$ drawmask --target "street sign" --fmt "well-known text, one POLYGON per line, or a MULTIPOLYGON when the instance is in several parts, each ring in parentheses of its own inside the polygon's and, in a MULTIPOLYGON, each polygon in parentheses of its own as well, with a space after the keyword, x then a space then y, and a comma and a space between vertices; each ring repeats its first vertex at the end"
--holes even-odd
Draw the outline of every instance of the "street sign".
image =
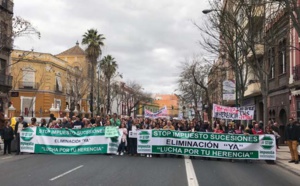
POLYGON ((223 100, 235 100, 235 83, 232 81, 227 80, 223 81, 223 100))
POLYGON ((11 97, 19 97, 19 92, 11 92, 11 97))

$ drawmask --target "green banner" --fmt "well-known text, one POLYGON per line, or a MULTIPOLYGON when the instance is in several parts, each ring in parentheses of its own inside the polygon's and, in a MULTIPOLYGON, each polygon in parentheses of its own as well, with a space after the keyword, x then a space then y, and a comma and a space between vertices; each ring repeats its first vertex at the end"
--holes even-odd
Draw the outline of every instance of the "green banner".
POLYGON ((137 135, 138 143, 138 153, 155 154, 171 154, 182 155, 199 156, 217 158, 240 159, 251 159, 274 160, 276 159, 276 148, 275 137, 272 135, 243 135, 225 134, 221 134, 198 132, 187 132, 164 130, 140 130, 137 135))
POLYGON ((38 127, 30 127, 23 130, 20 134, 21 141, 20 144, 21 152, 37 153, 52 154, 95 154, 116 153, 117 151, 120 140, 121 137, 115 137, 115 135, 119 136, 119 130, 115 127, 113 128, 117 130, 113 132, 115 138, 105 137, 105 127, 101 127, 80 129, 53 129, 38 127))
POLYGON ((118 137, 119 136, 119 132, 118 127, 112 126, 109 126, 105 127, 105 137, 118 137))

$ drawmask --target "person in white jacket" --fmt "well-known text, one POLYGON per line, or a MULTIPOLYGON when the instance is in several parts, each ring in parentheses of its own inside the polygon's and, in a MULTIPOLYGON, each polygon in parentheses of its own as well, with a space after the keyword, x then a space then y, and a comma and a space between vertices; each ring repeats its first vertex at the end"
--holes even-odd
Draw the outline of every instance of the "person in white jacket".
POLYGON ((121 128, 123 132, 122 134, 121 141, 118 148, 118 152, 117 155, 124 155, 125 147, 126 142, 127 144, 127 135, 128 133, 124 123, 123 122, 120 126, 120 130, 121 128))

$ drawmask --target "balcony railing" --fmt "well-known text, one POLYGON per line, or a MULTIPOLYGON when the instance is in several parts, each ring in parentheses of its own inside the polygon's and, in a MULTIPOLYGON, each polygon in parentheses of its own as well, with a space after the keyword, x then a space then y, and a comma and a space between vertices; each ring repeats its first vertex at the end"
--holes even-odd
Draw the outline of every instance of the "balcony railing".
POLYGON ((19 89, 37 90, 39 87, 39 83, 33 82, 19 81, 18 84, 19 89))
POLYGON ((1 75, 0 73, 0 86, 6 86, 11 87, 12 85, 12 78, 14 77, 7 75, 1 75))
POLYGON ((1 8, 6 10, 10 13, 13 14, 13 10, 14 4, 11 0, 0 0, 0 6, 1 8))
POLYGON ((293 73, 294 81, 296 81, 300 80, 300 65, 297 65, 293 67, 293 73))

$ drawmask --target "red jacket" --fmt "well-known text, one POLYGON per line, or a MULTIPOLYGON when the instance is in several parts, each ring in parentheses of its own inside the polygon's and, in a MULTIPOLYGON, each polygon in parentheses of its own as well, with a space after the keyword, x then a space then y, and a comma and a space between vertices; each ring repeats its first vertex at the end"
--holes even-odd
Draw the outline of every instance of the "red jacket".
POLYGON ((260 129, 256 131, 253 127, 252 132, 254 134, 260 135, 264 134, 263 130, 260 129))
POLYGON ((214 132, 215 133, 221 134, 224 133, 223 130, 219 129, 215 129, 214 132))

